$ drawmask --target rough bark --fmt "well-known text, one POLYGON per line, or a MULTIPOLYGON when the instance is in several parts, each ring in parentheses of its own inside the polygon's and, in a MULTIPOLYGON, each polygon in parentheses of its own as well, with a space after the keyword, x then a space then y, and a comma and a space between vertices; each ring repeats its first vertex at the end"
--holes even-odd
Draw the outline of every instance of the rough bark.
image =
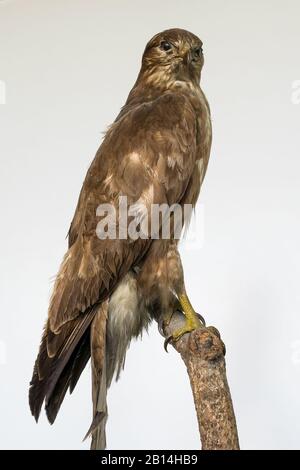
MULTIPOLYGON (((180 354, 187 368, 194 400, 203 450, 239 450, 239 445, 237 427, 229 388, 226 376, 225 356, 225 347, 216 328, 212 327, 206 327, 197 329, 189 334, 185 334, 180 340, 175 343, 170 343, 180 354)), ((168 326, 160 329, 161 334, 166 338, 183 325, 184 319, 182 313, 176 312, 173 316, 168 326)))

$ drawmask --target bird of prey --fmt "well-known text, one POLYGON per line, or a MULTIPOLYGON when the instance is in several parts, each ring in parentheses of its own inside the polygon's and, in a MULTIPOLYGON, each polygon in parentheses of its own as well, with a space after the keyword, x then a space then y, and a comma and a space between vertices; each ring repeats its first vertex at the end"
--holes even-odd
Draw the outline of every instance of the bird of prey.
MULTIPOLYGON (((56 278, 43 334, 30 385, 29 401, 32 414, 37 421, 44 401, 48 420, 53 423, 68 389, 72 392, 87 362, 91 358, 92 378, 93 419, 88 433, 92 438, 91 449, 100 449, 106 446, 105 427, 107 416, 106 393, 114 377, 119 377, 131 339, 139 336, 159 311, 166 320, 179 306, 185 317, 185 326, 172 335, 171 341, 177 341, 182 335, 204 325, 189 301, 185 287, 181 261, 173 228, 169 239, 160 236, 120 237, 100 237, 97 233, 98 214, 96 209, 102 204, 110 204, 118 214, 120 197, 126 196, 129 204, 136 208, 136 215, 143 205, 151 219, 151 207, 158 204, 195 206, 208 164, 212 137, 209 105, 200 86, 201 71, 204 63, 202 41, 192 33, 181 29, 169 29, 155 35, 146 45, 139 74, 125 104, 109 129, 86 175, 68 235, 68 248, 56 278)), ((159 223, 159 235, 164 221, 163 216, 159 223)))

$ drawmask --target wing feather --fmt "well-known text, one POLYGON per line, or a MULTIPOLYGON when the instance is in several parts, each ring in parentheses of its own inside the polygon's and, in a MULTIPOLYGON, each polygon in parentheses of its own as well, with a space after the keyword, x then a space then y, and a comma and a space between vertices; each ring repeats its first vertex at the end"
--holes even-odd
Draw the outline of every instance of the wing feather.
POLYGON ((56 279, 48 313, 48 320, 35 366, 30 391, 30 404, 33 415, 38 419, 42 404, 45 399, 49 420, 53 422, 70 382, 73 390, 82 367, 90 353, 85 351, 85 357, 77 372, 75 367, 77 355, 93 320, 99 304, 107 299, 123 276, 145 255, 151 244, 151 238, 143 239, 139 238, 135 241, 129 239, 101 240, 97 237, 96 230, 98 220, 96 215, 97 207, 102 203, 112 203, 118 215, 119 196, 127 196, 129 206, 143 201, 148 205, 166 202, 173 204, 181 201, 185 193, 194 170, 196 158, 196 118, 194 110, 187 98, 181 95, 168 93, 153 101, 138 106, 126 113, 111 126, 87 173, 69 232, 69 248, 65 256, 56 279))

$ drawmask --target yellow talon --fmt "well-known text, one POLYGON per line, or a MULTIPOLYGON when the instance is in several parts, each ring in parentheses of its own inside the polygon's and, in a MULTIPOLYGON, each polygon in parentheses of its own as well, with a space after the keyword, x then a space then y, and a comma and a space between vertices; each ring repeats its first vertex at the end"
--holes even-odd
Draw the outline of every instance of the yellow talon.
POLYGON ((195 312, 186 294, 183 294, 178 297, 181 308, 185 316, 185 323, 183 327, 175 331, 170 337, 166 339, 165 344, 165 348, 167 351, 167 345, 172 341, 177 341, 186 333, 188 333, 194 330, 205 326, 205 322, 202 316, 195 312))

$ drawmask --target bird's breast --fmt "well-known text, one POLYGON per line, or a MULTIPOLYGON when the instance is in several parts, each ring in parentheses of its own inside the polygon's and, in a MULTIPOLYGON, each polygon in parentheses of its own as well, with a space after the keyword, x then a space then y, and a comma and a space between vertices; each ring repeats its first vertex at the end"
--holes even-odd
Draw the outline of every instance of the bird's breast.
POLYGON ((199 145, 201 150, 209 153, 211 144, 212 136, 212 131, 210 111, 208 103, 205 96, 201 89, 197 93, 197 98, 198 104, 196 107, 197 119, 199 135, 199 145))
POLYGON ((191 82, 184 82, 186 81, 179 82, 179 81, 174 84, 178 87, 177 88, 184 92, 190 101, 195 111, 197 118, 198 136, 199 134, 198 144, 200 152, 204 153, 209 155, 212 137, 212 131, 210 111, 209 105, 204 93, 199 86, 197 86, 191 82))

